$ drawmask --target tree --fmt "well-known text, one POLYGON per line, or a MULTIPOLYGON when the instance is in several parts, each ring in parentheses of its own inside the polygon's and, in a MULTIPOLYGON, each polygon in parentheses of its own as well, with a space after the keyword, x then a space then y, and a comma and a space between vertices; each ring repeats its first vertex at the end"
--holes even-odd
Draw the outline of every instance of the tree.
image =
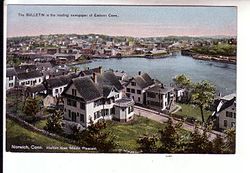
POLYGON ((91 147, 96 147, 96 149, 100 152, 112 152, 112 151, 115 147, 117 145, 114 141, 114 137, 115 138, 110 132, 105 131, 106 126, 106 122, 104 121, 99 121, 95 123, 94 124, 92 120, 91 119, 90 124, 87 129, 83 130, 81 134, 81 139, 79 140, 79 144, 84 146, 91 147))
POLYGON ((182 74, 181 75, 177 75, 173 80, 174 81, 176 86, 182 88, 187 88, 191 87, 192 82, 191 81, 186 75, 182 74))
POLYGON ((30 97, 28 98, 27 98, 24 106, 23 111, 25 114, 25 115, 30 116, 35 116, 38 111, 39 113, 39 103, 37 99, 34 99, 30 97))
POLYGON ((194 86, 192 94, 192 99, 193 103, 198 105, 200 109, 201 113, 202 120, 203 124, 205 122, 203 110, 207 107, 211 105, 213 102, 215 95, 215 87, 207 81, 203 80, 205 81, 203 81, 199 83, 194 84, 194 86))
POLYGON ((209 141, 209 137, 207 133, 211 130, 211 127, 209 126, 205 127, 205 129, 201 130, 199 125, 196 122, 194 131, 191 133, 190 140, 189 140, 186 152, 191 153, 200 153, 198 154, 207 153, 212 153, 213 145, 211 141, 209 141))
POLYGON ((62 125, 63 115, 62 117, 63 112, 58 110, 54 112, 48 119, 47 123, 45 127, 45 131, 46 130, 52 133, 61 134, 63 130, 62 125))
POLYGON ((75 66, 71 66, 70 69, 71 71, 76 73, 76 72, 80 71, 80 68, 75 66))
POLYGON ((225 153, 232 154, 236 153, 235 152, 236 142, 236 129, 234 128, 230 128, 226 130, 225 131, 226 135, 225 140, 225 153))
POLYGON ((180 136, 177 131, 177 129, 178 129, 182 126, 182 122, 181 122, 174 126, 171 118, 169 118, 164 129, 159 131, 160 135, 160 141, 162 145, 161 146, 159 149, 160 152, 175 153, 177 153, 179 149, 179 144, 180 136))
POLYGON ((225 143, 224 145, 224 140, 221 136, 217 135, 217 137, 212 141, 213 145, 213 150, 211 151, 215 154, 223 154, 224 152, 224 148, 223 150, 225 143))
POLYGON ((153 153, 157 151, 157 148, 156 143, 158 140, 158 138, 154 136, 153 136, 143 135, 145 136, 141 136, 137 141, 137 142, 139 145, 138 150, 143 152, 144 153, 153 153))

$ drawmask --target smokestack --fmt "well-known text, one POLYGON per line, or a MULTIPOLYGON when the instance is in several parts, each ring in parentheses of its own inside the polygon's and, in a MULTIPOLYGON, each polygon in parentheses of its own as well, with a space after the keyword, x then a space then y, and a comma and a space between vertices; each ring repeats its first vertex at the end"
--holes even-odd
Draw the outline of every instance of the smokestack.
POLYGON ((96 82, 97 84, 97 77, 96 73, 93 73, 93 77, 92 78, 95 84, 96 82))
POLYGON ((141 75, 141 71, 140 72, 139 70, 138 75, 141 75))
POLYGON ((103 73, 102 66, 99 66, 99 71, 101 75, 103 73))

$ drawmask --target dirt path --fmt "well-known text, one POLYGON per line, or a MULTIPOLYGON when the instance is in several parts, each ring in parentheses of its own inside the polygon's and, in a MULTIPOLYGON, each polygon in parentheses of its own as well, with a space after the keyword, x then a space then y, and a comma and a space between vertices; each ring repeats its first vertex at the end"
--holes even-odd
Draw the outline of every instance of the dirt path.
MULTIPOLYGON (((162 123, 166 122, 170 117, 169 115, 162 113, 160 113, 156 111, 149 109, 138 106, 135 106, 135 107, 134 111, 137 115, 146 117, 152 120, 162 123)), ((194 128, 194 126, 193 124, 184 122, 182 128, 188 131, 193 132, 194 128)), ((212 130, 209 134, 209 139, 212 140, 218 135, 224 136, 226 134, 212 130)), ((173 123, 175 124, 179 122, 178 120, 174 119, 173 118, 173 123)), ((203 130, 201 129, 200 129, 201 131, 203 130)))

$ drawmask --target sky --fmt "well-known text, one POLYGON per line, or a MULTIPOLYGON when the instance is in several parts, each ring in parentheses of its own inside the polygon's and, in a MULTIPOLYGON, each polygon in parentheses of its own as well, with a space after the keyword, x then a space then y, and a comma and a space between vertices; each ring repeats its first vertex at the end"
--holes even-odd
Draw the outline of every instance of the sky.
POLYGON ((55 34, 69 34, 73 33, 78 34, 88 34, 92 33, 97 34, 103 34, 115 36, 151 37, 160 36, 167 36, 171 35, 180 36, 214 36, 221 35, 236 36, 237 32, 237 9, 234 7, 210 7, 170 6, 60 6, 8 5, 7 12, 7 37, 55 34), (36 13, 44 14, 44 16, 27 16, 27 14, 38 14, 36 13), (76 17, 75 14, 86 15, 83 17, 76 17), (105 17, 95 17, 94 14, 103 15, 105 17), (109 17, 109 13, 114 16, 109 17), (51 16, 52 14, 56 16, 51 16))

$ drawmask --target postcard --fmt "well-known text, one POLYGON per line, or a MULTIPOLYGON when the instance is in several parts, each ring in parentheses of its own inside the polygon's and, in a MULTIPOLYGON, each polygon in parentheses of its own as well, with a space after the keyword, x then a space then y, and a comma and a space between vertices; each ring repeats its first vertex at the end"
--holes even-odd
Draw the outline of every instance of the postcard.
POLYGON ((38 152, 121 153, 163 153, 174 154, 178 153, 217 154, 235 153, 236 105, 237 23, 237 8, 229 6, 187 6, 107 5, 17 5, 8 5, 7 12, 6 78, 5 82, 6 98, 6 152, 38 152))

